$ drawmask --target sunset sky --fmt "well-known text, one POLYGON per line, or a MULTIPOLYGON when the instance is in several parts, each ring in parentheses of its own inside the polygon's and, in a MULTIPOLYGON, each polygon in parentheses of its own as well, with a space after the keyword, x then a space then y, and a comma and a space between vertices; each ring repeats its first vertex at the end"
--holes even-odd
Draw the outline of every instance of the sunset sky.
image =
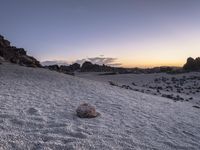
POLYGON ((147 67, 168 65, 171 66, 182 66, 188 56, 195 57, 200 56, 200 0, 0 0, 0 33, 13 43, 11 44, 25 48, 28 52, 28 54, 32 55, 41 61, 57 61, 61 60, 70 63, 93 58, 100 58, 109 59, 109 64, 120 64, 125 67, 147 67))

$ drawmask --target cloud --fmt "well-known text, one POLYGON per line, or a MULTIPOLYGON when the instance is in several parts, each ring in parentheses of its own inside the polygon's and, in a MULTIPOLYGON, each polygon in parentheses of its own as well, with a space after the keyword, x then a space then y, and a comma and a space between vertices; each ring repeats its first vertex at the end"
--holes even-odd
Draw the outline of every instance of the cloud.
POLYGON ((102 55, 99 57, 92 57, 79 60, 76 60, 75 63, 83 64, 85 61, 89 61, 94 64, 98 64, 101 65, 105 64, 106 65, 113 66, 118 67, 116 66, 121 66, 122 64, 116 62, 117 60, 117 58, 107 57, 103 57, 102 55))

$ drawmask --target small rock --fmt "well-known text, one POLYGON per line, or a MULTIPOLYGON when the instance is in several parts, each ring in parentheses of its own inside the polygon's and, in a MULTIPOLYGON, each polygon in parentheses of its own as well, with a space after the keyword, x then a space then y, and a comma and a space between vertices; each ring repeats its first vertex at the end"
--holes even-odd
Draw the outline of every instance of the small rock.
POLYGON ((192 106, 195 108, 200 109, 200 106, 192 106))
POLYGON ((112 86, 119 86, 117 84, 111 81, 109 81, 109 84, 112 86))
POLYGON ((77 108, 76 113, 77 111, 77 116, 81 118, 93 118, 98 116, 99 115, 98 111, 97 113, 95 107, 87 103, 84 103, 82 104, 77 108))
POLYGON ((5 61, 3 57, 0 56, 0 61, 2 61, 0 62, 5 61))
POLYGON ((4 58, 0 56, 0 64, 3 64, 1 63, 5 61, 4 58))

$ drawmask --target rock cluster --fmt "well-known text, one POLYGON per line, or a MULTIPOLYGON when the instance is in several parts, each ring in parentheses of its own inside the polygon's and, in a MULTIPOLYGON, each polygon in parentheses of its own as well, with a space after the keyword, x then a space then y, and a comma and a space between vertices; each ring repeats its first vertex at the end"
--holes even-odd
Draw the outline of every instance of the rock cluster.
POLYGON ((153 73, 159 73, 163 72, 176 74, 174 73, 182 73, 182 68, 166 67, 159 67, 143 69, 139 68, 129 68, 117 67, 113 67, 105 65, 93 64, 93 63, 89 61, 85 61, 82 65, 81 67, 80 64, 75 63, 71 65, 67 66, 63 65, 59 66, 57 65, 53 65, 45 66, 45 68, 49 68, 48 69, 69 74, 70 73, 74 73, 75 71, 86 72, 100 72, 99 76, 100 75, 108 75, 125 74, 133 73, 135 74, 146 73, 144 74, 153 73))
POLYGON ((55 65, 45 66, 45 68, 59 72, 66 73, 64 74, 74 75, 74 71, 80 70, 80 64, 76 63, 73 64, 68 66, 62 65, 61 66, 55 65))
POLYGON ((191 57, 190 56, 187 60, 186 64, 183 66, 183 69, 189 71, 200 71, 200 57, 198 57, 195 59, 191 57))
POLYGON ((5 39, 4 38, 4 37, 0 35, 0 57, 2 57, 7 61, 9 61, 13 63, 18 64, 25 66, 32 67, 41 67, 40 62, 38 61, 33 57, 27 55, 26 51, 22 48, 17 48, 13 46, 11 46, 9 41, 5 39))
POLYGON ((99 115, 98 111, 97 113, 95 107, 87 103, 85 103, 81 104, 77 109, 76 112, 78 117, 83 118, 93 118, 98 116, 99 115))

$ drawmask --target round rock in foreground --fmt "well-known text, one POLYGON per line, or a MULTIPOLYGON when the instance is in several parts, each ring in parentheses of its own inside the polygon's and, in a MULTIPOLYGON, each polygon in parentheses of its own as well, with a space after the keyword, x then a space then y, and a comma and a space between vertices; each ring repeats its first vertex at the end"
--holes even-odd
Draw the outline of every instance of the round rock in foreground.
POLYGON ((76 109, 77 115, 78 117, 83 118, 93 118, 98 116, 99 115, 101 114, 97 112, 96 111, 95 107, 87 103, 84 103, 82 104, 76 109))

